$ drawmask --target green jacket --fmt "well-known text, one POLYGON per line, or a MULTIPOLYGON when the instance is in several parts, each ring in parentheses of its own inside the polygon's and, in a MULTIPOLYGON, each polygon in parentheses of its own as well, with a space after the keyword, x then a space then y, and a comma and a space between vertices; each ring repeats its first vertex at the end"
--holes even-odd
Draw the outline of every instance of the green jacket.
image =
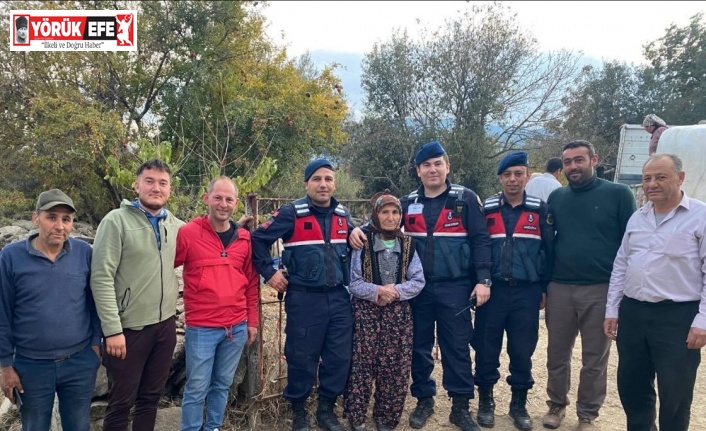
POLYGON ((175 315, 178 292, 178 284, 174 269, 177 232, 184 223, 168 211, 165 219, 158 220, 161 239, 161 251, 154 230, 146 215, 127 200, 123 200, 120 207, 108 213, 98 226, 93 247, 93 257, 91 269, 91 287, 104 336, 110 336, 122 333, 124 328, 139 330, 145 326, 161 322, 175 315))

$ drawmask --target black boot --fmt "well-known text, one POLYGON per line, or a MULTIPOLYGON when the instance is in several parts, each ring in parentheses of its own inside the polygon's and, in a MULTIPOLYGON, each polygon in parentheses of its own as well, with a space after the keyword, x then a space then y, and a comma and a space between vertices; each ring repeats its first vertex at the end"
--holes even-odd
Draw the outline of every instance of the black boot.
POLYGON ((480 429, 471 416, 469 410, 469 398, 463 397, 452 397, 452 407, 449 419, 450 422, 458 427, 463 431, 480 431, 480 429))
POLYGON ((477 417, 478 423, 481 427, 488 428, 494 428, 494 417, 495 405, 493 395, 493 385, 485 387, 478 387, 479 399, 477 417))
POLYGON ((292 431, 309 431, 309 423, 308 414, 306 410, 305 402, 293 402, 291 403, 293 414, 292 431))
POLYGON ((316 419, 319 427, 327 431, 344 431, 344 429, 339 422, 337 417, 333 411, 333 408, 335 403, 335 399, 330 398, 319 395, 318 400, 318 405, 316 413, 316 419))
POLYGON ((521 430, 531 430, 533 426, 531 417, 529 415, 526 409, 527 397, 527 389, 522 390, 513 388, 511 401, 509 415, 513 420, 515 427, 521 430))
POLYGON ((409 423, 412 428, 418 429, 422 428, 428 419, 434 412, 434 401, 433 397, 425 397, 423 398, 418 398, 417 404, 414 410, 409 417, 409 423))

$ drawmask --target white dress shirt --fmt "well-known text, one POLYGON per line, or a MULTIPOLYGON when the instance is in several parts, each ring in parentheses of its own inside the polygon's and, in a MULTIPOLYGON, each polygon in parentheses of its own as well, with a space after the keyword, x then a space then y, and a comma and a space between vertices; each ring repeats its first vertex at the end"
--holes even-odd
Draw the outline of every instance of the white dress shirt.
POLYGON ((541 175, 529 180, 525 188, 525 191, 528 195, 538 197, 546 202, 551 192, 557 188, 561 187, 561 183, 550 173, 546 172, 541 175))
POLYGON ((625 296, 636 300, 655 303, 666 300, 677 302, 700 301, 699 311, 691 326, 706 330, 706 243, 704 239, 706 232, 706 204, 683 193, 682 199, 677 207, 667 214, 663 221, 657 226, 653 205, 650 201, 632 215, 626 227, 626 231, 614 262, 609 288, 606 312, 606 318, 617 318, 621 299, 625 296))

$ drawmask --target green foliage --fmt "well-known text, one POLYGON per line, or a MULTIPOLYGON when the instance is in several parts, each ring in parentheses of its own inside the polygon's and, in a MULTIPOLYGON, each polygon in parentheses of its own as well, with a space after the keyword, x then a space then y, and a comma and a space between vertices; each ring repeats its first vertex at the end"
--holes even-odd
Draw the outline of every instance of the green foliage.
POLYGON ((19 214, 31 212, 33 209, 33 201, 26 198, 21 192, 12 190, 6 190, 0 189, 0 217, 14 217, 19 214))
MULTIPOLYGON (((246 177, 238 176, 232 179, 238 190, 238 203, 234 214, 245 214, 245 199, 249 193, 254 193, 260 190, 268 184, 277 171, 277 164, 275 160, 265 157, 256 168, 253 174, 246 177)), ((207 191, 209 183, 214 179, 225 175, 218 164, 212 163, 209 170, 210 174, 202 178, 201 186, 192 198, 192 203, 187 220, 207 212, 207 207, 201 198, 207 191)))
POLYGON ((673 24, 667 28, 665 35, 656 41, 645 46, 644 55, 650 62, 658 79, 668 83, 671 89, 670 98, 665 109, 665 115, 659 115, 663 118, 672 117, 672 124, 695 124, 706 118, 706 24, 703 13, 698 13, 691 18, 689 24, 684 27, 679 27, 673 24))
POLYGON ((135 52, 10 52, 8 43, 0 47, 0 92, 5 108, 0 114, 0 154, 7 169, 0 172, 0 189, 17 189, 30 199, 46 188, 60 187, 75 199, 80 215, 95 224, 124 198, 133 198, 134 169, 142 161, 158 154, 170 163, 174 172, 170 208, 180 215, 193 215, 200 200, 199 190, 216 165, 219 173, 236 179, 245 192, 253 190, 269 194, 274 180, 314 154, 335 151, 346 138, 341 125, 348 111, 332 65, 318 71, 309 62, 288 60, 284 50, 273 45, 264 30, 264 20, 255 2, 179 1, 132 2, 128 1, 84 0, 73 2, 49 1, 0 2, 0 36, 9 41, 9 9, 138 9, 139 50, 135 52), (277 170, 274 159, 284 168, 277 170))
POLYGON ((143 162, 156 158, 162 160, 171 168, 171 195, 166 208, 179 217, 183 217, 188 214, 188 209, 192 202, 191 197, 180 190, 179 163, 172 158, 172 148, 170 142, 155 142, 142 137, 119 157, 109 156, 106 161, 107 171, 105 178, 118 192, 122 199, 133 200, 137 198, 134 188, 137 170, 143 162))
POLYGON ((590 141, 596 148, 601 163, 610 166, 615 166, 621 125, 626 124, 640 124, 646 113, 661 112, 660 94, 664 92, 664 86, 656 86, 648 69, 632 66, 618 62, 605 62, 602 68, 598 69, 588 66, 583 69, 581 75, 574 81, 574 85, 562 100, 565 106, 563 118, 548 123, 547 129, 552 135, 545 140, 544 151, 540 152, 544 161, 551 157, 559 156, 563 145, 573 140, 582 139, 590 141))
POLYGON ((368 101, 364 119, 347 127, 352 139, 342 153, 350 165, 353 174, 363 182, 367 194, 388 187, 397 194, 407 193, 418 185, 412 159, 420 145, 433 139, 440 140, 450 155, 452 180, 475 189, 481 196, 495 192, 497 179, 492 168, 503 153, 521 147, 525 148, 543 133, 543 127, 558 115, 562 91, 570 82, 575 72, 577 56, 568 52, 540 53, 535 40, 518 26, 514 16, 500 3, 474 6, 435 30, 423 30, 420 41, 414 41, 404 32, 395 32, 389 41, 377 44, 364 60, 362 82, 368 101))
POLYGON ((686 27, 669 26, 664 36, 653 42, 646 44, 644 53, 651 66, 634 66, 619 62, 605 62, 601 68, 585 67, 561 101, 565 108, 561 117, 548 123, 547 128, 549 135, 542 138, 543 148, 534 156, 540 160, 559 155, 563 145, 571 140, 584 139, 591 141, 596 148, 601 162, 610 169, 615 165, 619 141, 620 127, 624 124, 640 124, 646 114, 656 113, 669 124, 695 124, 702 119, 706 119, 706 25, 703 20, 703 14, 696 14, 686 27))

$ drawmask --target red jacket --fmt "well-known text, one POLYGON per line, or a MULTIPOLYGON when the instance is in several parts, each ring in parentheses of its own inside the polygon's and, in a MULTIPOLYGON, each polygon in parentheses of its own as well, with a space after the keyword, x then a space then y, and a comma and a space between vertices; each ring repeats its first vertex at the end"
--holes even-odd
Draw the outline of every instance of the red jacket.
POLYGON ((259 327, 259 277, 253 267, 251 255, 252 251, 250 233, 244 229, 237 229, 233 239, 225 249, 218 235, 210 224, 206 215, 192 220, 178 231, 175 267, 183 265, 185 320, 186 326, 199 327, 229 327, 247 320, 247 327, 259 327))

